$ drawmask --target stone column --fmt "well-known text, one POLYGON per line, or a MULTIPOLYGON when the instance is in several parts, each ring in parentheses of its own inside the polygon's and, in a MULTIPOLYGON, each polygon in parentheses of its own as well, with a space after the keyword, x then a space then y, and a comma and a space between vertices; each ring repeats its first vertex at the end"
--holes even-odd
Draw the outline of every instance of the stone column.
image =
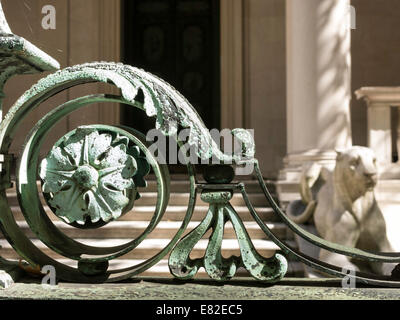
MULTIPOLYGON (((357 90, 355 93, 358 99, 364 99, 366 102, 368 110, 367 114, 368 116, 367 128, 368 132, 368 147, 374 150, 381 168, 384 170, 391 170, 390 166, 392 165, 392 138, 391 107, 395 107, 400 108, 400 87, 364 87, 357 90)), ((395 165, 396 168, 399 165, 395 165)))
POLYGON ((288 201, 289 191, 285 189, 285 185, 292 185, 293 194, 298 192, 293 187, 298 181, 303 165, 317 161, 327 165, 333 165, 336 157, 335 149, 343 149, 351 146, 350 112, 349 107, 351 95, 350 81, 351 77, 351 66, 350 43, 351 21, 350 16, 351 8, 349 0, 286 0, 287 79, 287 155, 284 161, 284 168, 279 175, 282 182, 278 188, 282 201, 288 201))
POLYGON ((0 33, 11 34, 12 32, 9 26, 5 17, 1 2, 1 0, 0 1, 0 33))

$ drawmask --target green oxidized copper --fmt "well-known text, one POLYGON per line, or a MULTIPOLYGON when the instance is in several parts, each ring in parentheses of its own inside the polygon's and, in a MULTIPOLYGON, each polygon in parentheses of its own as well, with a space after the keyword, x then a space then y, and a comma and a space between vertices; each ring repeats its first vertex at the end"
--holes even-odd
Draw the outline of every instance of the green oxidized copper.
MULTIPOLYGON (((224 281, 233 277, 239 267, 243 267, 257 280, 268 282, 274 282, 278 281, 286 274, 288 265, 286 260, 280 253, 275 253, 273 257, 269 258, 262 257, 255 248, 249 236, 243 223, 229 202, 233 194, 233 190, 204 189, 201 194, 201 198, 204 202, 209 203, 209 209, 203 221, 177 244, 170 254, 169 263, 170 270, 173 275, 179 279, 190 279, 194 277, 200 267, 204 267, 208 275, 212 278, 219 281, 224 281), (225 223, 229 221, 232 223, 237 237, 241 253, 240 257, 232 256, 229 258, 224 258, 221 254, 225 223), (209 229, 213 230, 203 258, 194 260, 190 259, 190 254, 197 243, 205 234, 209 229)), ((219 166, 211 166, 206 169, 204 174, 208 183, 216 187, 225 183, 229 183, 232 178, 232 168, 226 165, 219 166), (216 174, 219 168, 220 175, 216 174)))
MULTIPOLYGON (((234 175, 225 167, 210 167, 205 177, 207 184, 197 183, 193 166, 187 165, 190 184, 188 206, 179 229, 168 244, 157 254, 142 263, 120 270, 110 270, 108 261, 119 257, 136 248, 155 228, 165 212, 169 197, 169 180, 168 169, 158 163, 150 153, 142 135, 133 129, 98 125, 74 130, 58 142, 41 165, 38 176, 39 150, 45 137, 60 119, 89 104, 106 102, 121 103, 144 110, 149 117, 156 117, 156 127, 167 135, 175 134, 179 127, 190 128, 189 145, 194 145, 200 158, 207 159, 214 155, 222 163, 243 164, 252 162, 261 188, 274 211, 290 229, 307 241, 321 248, 357 258, 385 262, 400 262, 400 253, 372 253, 331 243, 309 233, 288 219, 271 196, 265 184, 256 159, 254 139, 248 131, 235 128, 231 133, 242 143, 242 152, 238 154, 224 154, 212 139, 208 130, 195 110, 185 98, 170 85, 161 79, 140 69, 118 63, 95 62, 66 68, 44 78, 23 94, 9 111, 0 126, 0 227, 15 250, 33 266, 54 265, 59 279, 84 282, 108 282, 122 280, 141 273, 153 266, 172 250, 169 261, 171 273, 180 279, 192 279, 202 266, 212 278, 220 281, 233 277, 240 266, 246 268, 253 277, 261 281, 274 282, 282 278, 287 269, 287 261, 279 252, 270 258, 262 257, 255 248, 240 218, 229 202, 234 191, 240 191, 252 216, 268 238, 278 245, 287 256, 291 256, 312 267, 335 276, 350 277, 342 269, 314 259, 290 247, 274 235, 252 206, 243 184, 231 182, 234 175), (77 227, 89 224, 96 227, 118 218, 129 209, 137 197, 137 187, 146 185, 143 179, 149 167, 142 161, 141 154, 146 154, 146 159, 156 175, 158 197, 154 214, 148 226, 141 235, 126 244, 110 247, 88 246, 70 238, 57 229, 47 215, 40 200, 36 183, 39 175, 43 181, 43 192, 48 203, 59 217, 77 227), (102 94, 89 95, 68 101, 47 113, 34 127, 27 137, 16 170, 17 195, 21 210, 31 230, 49 248, 65 257, 78 261, 78 268, 73 268, 55 260, 37 248, 16 222, 8 202, 5 189, 10 187, 12 169, 17 159, 8 150, 24 119, 41 104, 56 94, 72 87, 92 82, 111 83, 121 90, 121 97, 102 94), (227 221, 232 222, 240 248, 241 257, 224 258, 221 254, 224 226, 227 221), (202 222, 179 242, 192 217, 198 189, 202 190, 201 199, 209 204, 209 209, 202 222), (212 232, 204 258, 191 260, 189 253, 210 228, 212 232)), ((5 82, 13 75, 56 70, 60 66, 55 60, 22 38, 12 34, 3 14, 0 1, 0 102, 3 98, 2 89, 5 82)), ((400 282, 390 277, 380 277, 356 273, 356 279, 364 283, 400 287, 400 282)))
MULTIPOLYGON (((8 24, 3 11, 1 1, 0 2, 0 123, 3 117, 2 104, 5 96, 3 90, 6 82, 13 76, 20 74, 33 74, 48 71, 54 71, 60 68, 60 64, 50 56, 23 38, 13 34, 8 24)), ((3 175, 3 179, 0 182, 0 188, 6 188, 11 186, 10 174, 4 175, 11 170, 13 159, 12 155, 2 154, 0 153, 0 175, 3 175)))
POLYGON ((232 130, 232 134, 242 143, 242 153, 232 155, 223 153, 212 138, 209 131, 191 104, 177 91, 169 84, 155 76, 140 69, 118 63, 97 62, 79 65, 61 70, 42 79, 22 96, 10 110, 0 128, 0 143, 7 142, 6 136, 14 136, 19 117, 23 116, 29 105, 34 110, 41 98, 57 93, 71 86, 91 82, 100 82, 113 83, 121 90, 121 94, 126 104, 133 105, 145 111, 149 117, 156 117, 156 127, 168 136, 177 132, 179 126, 191 129, 188 144, 196 147, 196 152, 201 159, 208 159, 214 155, 222 162, 242 164, 252 159, 255 151, 254 139, 248 131, 241 129, 232 130), (143 96, 144 103, 138 103, 138 96, 143 96))
POLYGON ((57 142, 46 158, 41 163, 39 175, 43 182, 42 189, 50 206, 57 216, 69 223, 76 223, 83 225, 87 222, 96 223, 100 221, 107 222, 118 219, 121 215, 132 207, 134 201, 140 197, 136 187, 146 187, 144 176, 148 174, 150 168, 145 158, 141 156, 138 146, 129 146, 129 138, 113 132, 100 132, 92 127, 80 127, 57 142))
POLYGON ((3 88, 7 80, 11 77, 18 74, 30 74, 39 73, 45 71, 53 71, 59 69, 60 67, 59 63, 47 54, 23 38, 13 34, 5 18, 0 0, 0 119, 2 118, 1 103, 4 97, 3 88))
MULTIPOLYGON (((191 184, 187 213, 182 219, 182 226, 167 246, 156 255, 143 263, 124 270, 110 271, 106 261, 117 258, 137 247, 159 221, 166 206, 166 199, 165 195, 159 197, 160 203, 150 228, 139 237, 126 245, 109 248, 102 248, 85 246, 61 234, 47 217, 45 211, 41 206, 39 198, 35 195, 37 172, 36 167, 39 147, 44 137, 56 122, 73 111, 92 103, 107 102, 118 102, 142 109, 149 115, 157 117, 157 126, 166 134, 170 134, 180 126, 191 128, 190 145, 200 145, 198 155, 204 158, 214 155, 222 161, 239 164, 251 161, 255 163, 256 172, 261 187, 276 213, 284 220, 286 224, 302 237, 328 250, 335 250, 344 254, 387 262, 400 262, 400 255, 375 254, 331 244, 315 236, 311 236, 304 230, 287 220, 268 192, 256 162, 252 157, 255 150, 251 135, 242 130, 232 130, 233 134, 242 142, 242 155, 226 155, 208 140, 210 136, 208 131, 190 104, 173 88, 158 78, 139 69, 119 64, 107 63, 93 63, 73 67, 60 71, 41 80, 21 97, 6 116, 0 127, 0 152, 9 158, 8 150, 22 120, 40 104, 55 94, 75 85, 91 82, 111 82, 121 89, 122 97, 103 95, 92 95, 69 101, 51 111, 36 125, 27 139, 19 162, 17 188, 21 209, 31 229, 50 248, 66 257, 78 260, 78 270, 68 267, 44 254, 26 237, 16 223, 7 201, 5 190, 0 190, 0 226, 12 243, 13 247, 31 264, 40 266, 50 264, 56 267, 58 276, 64 280, 97 282, 122 280, 141 273, 157 263, 173 248, 185 230, 191 218, 197 191, 193 169, 189 168, 189 173, 191 184), (141 103, 136 98, 140 92, 144 99, 141 103), (92 258, 83 258, 84 255, 101 256, 92 258)), ((224 185, 216 185, 217 182, 229 183, 226 178, 220 176, 218 181, 209 181, 202 199, 210 201, 210 210, 199 226, 174 247, 169 261, 171 272, 176 276, 183 279, 193 277, 200 267, 204 267, 211 277, 218 280, 228 279, 233 276, 238 268, 243 266, 257 279, 268 282, 275 282, 283 276, 287 267, 286 261, 281 254, 277 253, 271 258, 261 257, 256 251, 244 227, 236 213, 228 203, 230 196, 226 191, 224 185), (224 223, 229 220, 233 223, 240 246, 241 257, 223 258, 220 253, 224 223), (189 260, 190 251, 210 227, 213 231, 204 259, 189 260)), ((257 214, 248 199, 246 192, 242 189, 242 194, 254 218, 268 237, 272 240, 288 255, 294 256, 305 263, 334 275, 348 276, 337 268, 321 263, 289 247, 276 238, 257 214)), ((398 282, 360 275, 356 278, 366 283, 399 286, 398 282)), ((165 176, 159 171, 160 191, 165 193, 165 176)), ((85 168, 78 175, 88 176, 92 170, 85 168)), ((87 181, 80 185, 92 186, 93 182, 87 181)), ((237 188, 241 185, 228 185, 228 189, 237 188)), ((2 182, 7 181, 8 177, 2 177, 2 182)))

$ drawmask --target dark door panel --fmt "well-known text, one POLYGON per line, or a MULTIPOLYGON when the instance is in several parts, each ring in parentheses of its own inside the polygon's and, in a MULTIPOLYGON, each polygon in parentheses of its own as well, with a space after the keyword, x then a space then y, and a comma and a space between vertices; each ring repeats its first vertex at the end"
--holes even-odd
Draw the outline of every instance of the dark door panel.
MULTIPOLYGON (((220 54, 219 45, 220 41, 219 26, 219 0, 124 0, 124 62, 144 69, 159 76, 170 83, 187 98, 196 109, 204 121, 208 128, 220 128, 220 54)), ((154 127, 154 119, 148 119, 143 112, 125 106, 122 111, 122 124, 132 126, 144 132, 154 127)))

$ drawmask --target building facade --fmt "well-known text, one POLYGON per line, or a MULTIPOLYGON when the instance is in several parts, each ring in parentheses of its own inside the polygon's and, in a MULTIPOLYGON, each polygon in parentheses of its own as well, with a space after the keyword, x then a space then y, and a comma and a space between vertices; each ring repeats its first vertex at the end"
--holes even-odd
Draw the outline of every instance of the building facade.
MULTIPOLYGON (((400 32, 398 27, 399 3, 394 0, 244 0, 219 0, 218 4, 219 16, 219 104, 220 128, 231 128, 242 127, 255 130, 257 155, 266 178, 275 179, 301 162, 315 159, 332 160, 334 149, 353 145, 368 145, 368 124, 366 103, 362 100, 357 100, 354 91, 365 86, 397 86, 400 81, 397 67, 400 63, 397 54, 400 32), (350 16, 354 19, 355 29, 351 29, 350 16)), ((56 10, 56 29, 43 29, 42 21, 46 14, 41 11, 48 4, 46 0, 39 0, 23 4, 18 1, 4 1, 3 6, 13 32, 28 39, 57 59, 63 67, 90 61, 122 61, 124 51, 124 4, 123 0, 56 0, 51 2, 56 10)), ((51 138, 55 139, 80 124, 97 122, 116 123, 121 121, 121 112, 118 105, 110 106, 94 106, 86 111, 71 115, 57 126, 51 138)), ((11 103, 40 76, 24 76, 10 80, 6 88, 5 112, 11 103)), ((83 93, 70 90, 65 96, 59 96, 49 103, 54 104, 83 93)), ((396 111, 392 110, 390 118, 392 128, 398 123, 396 111)), ((32 117, 26 127, 30 128, 42 115, 39 111, 36 117, 32 117)), ((12 147, 17 151, 25 135, 21 132, 21 139, 12 147)), ((100 88, 89 87, 79 90, 91 92, 100 88)), ((208 3, 208 1, 192 0, 184 3, 208 3)), ((396 158, 397 147, 394 141, 392 156, 396 158)), ((166 1, 153 0, 153 6, 166 1)))

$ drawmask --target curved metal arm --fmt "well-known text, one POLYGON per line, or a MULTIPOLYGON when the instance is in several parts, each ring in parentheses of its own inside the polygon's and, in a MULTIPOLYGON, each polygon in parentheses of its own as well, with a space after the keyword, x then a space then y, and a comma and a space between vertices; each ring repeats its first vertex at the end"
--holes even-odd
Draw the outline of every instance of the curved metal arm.
MULTIPOLYGON (((52 259, 36 247, 17 225, 8 203, 5 190, 10 184, 9 171, 14 158, 7 152, 22 121, 43 102, 62 91, 81 84, 96 82, 112 83, 121 90, 121 97, 110 98, 141 109, 150 117, 156 117, 156 127, 166 135, 174 135, 180 127, 190 128, 189 145, 195 146, 197 154, 202 160, 214 156, 224 164, 254 164, 257 177, 263 192, 277 215, 290 228, 302 238, 321 248, 354 257, 376 261, 400 262, 400 254, 373 253, 341 246, 327 242, 308 233, 289 220, 274 201, 265 185, 256 159, 254 139, 245 129, 235 129, 231 132, 242 144, 242 152, 238 154, 226 154, 219 149, 199 115, 187 100, 170 85, 161 79, 140 69, 118 63, 95 62, 70 67, 43 78, 22 96, 10 110, 0 125, 0 227, 14 248, 28 261, 34 265, 53 264, 57 269, 58 276, 64 280, 98 282, 122 280, 145 271, 171 252, 169 263, 172 274, 181 279, 193 278, 199 267, 204 267, 212 279, 223 280, 233 277, 238 267, 245 267, 254 278, 266 282, 279 281, 287 271, 287 260, 278 252, 269 258, 262 257, 255 248, 239 216, 229 202, 235 189, 240 191, 254 219, 267 236, 289 256, 293 256, 311 266, 336 276, 345 276, 338 268, 313 259, 289 247, 273 234, 258 216, 250 202, 242 185, 231 183, 233 177, 228 170, 222 180, 204 179, 209 183, 201 185, 196 182, 193 167, 188 163, 190 190, 188 207, 181 226, 168 245, 151 258, 135 266, 120 270, 108 270, 108 261, 131 251, 151 232, 162 216, 167 206, 166 199, 168 179, 167 170, 153 168, 159 181, 158 186, 159 200, 156 212, 149 226, 140 236, 128 243, 117 247, 105 248, 84 246, 62 234, 45 216, 45 211, 41 205, 36 186, 39 147, 48 130, 62 117, 88 103, 111 101, 107 95, 89 96, 73 100, 53 110, 32 130, 19 160, 17 187, 18 200, 23 213, 32 231, 52 250, 78 262, 78 268, 71 268, 52 259), (222 258, 221 250, 225 221, 232 221, 240 247, 241 257, 222 258), (198 189, 203 190, 201 194, 202 200, 209 203, 210 208, 202 223, 179 242, 192 216, 198 189), (203 259, 191 260, 189 256, 192 248, 211 227, 213 231, 203 259)), ((65 201, 54 201, 63 184, 49 176, 56 170, 64 166, 73 155, 66 151, 76 150, 76 144, 82 140, 80 152, 87 156, 86 149, 99 135, 88 133, 76 140, 73 131, 70 141, 47 158, 50 165, 42 167, 42 178, 49 194, 49 198, 59 216, 83 223, 89 211, 95 223, 100 215, 105 222, 119 217, 126 208, 127 198, 134 193, 126 191, 133 186, 132 174, 122 177, 122 173, 108 185, 122 184, 114 194, 118 201, 106 195, 103 207, 107 210, 86 210, 85 203, 73 212, 77 219, 71 219, 70 205, 63 208, 65 201)), ((6 21, 0 0, 0 105, 1 111, 2 89, 6 81, 15 74, 35 73, 60 69, 57 61, 24 39, 13 34, 6 21)), ((125 169, 141 159, 140 154, 129 153, 132 145, 140 146, 143 153, 148 151, 136 136, 134 130, 96 125, 91 130, 104 130, 103 139, 108 134, 113 137, 106 146, 121 152, 114 152, 116 158, 107 162, 106 169, 119 163, 126 164, 125 169)), ((89 194, 86 189, 93 189, 93 196, 97 196, 97 187, 99 176, 95 162, 101 158, 98 153, 88 162, 76 162, 74 172, 66 177, 79 180, 68 185, 86 190, 75 194, 89 194)), ((365 283, 392 286, 400 286, 396 279, 357 274, 355 278, 365 283)), ((87 205, 94 205, 95 201, 87 201, 87 205)))
POLYGON ((13 34, 8 24, 0 0, 0 54, 1 58, 0 67, 0 122, 2 118, 1 107, 1 103, 4 97, 3 88, 7 80, 11 77, 18 74, 29 74, 40 73, 46 71, 53 71, 60 68, 60 64, 53 58, 23 38, 13 34))
POLYGON ((17 131, 17 124, 26 114, 27 109, 33 110, 41 102, 51 96, 74 85, 92 82, 106 82, 115 84, 121 91, 122 96, 128 104, 137 104, 136 98, 141 92, 144 96, 144 102, 141 107, 149 117, 156 116, 156 127, 166 135, 172 135, 176 133, 179 126, 190 129, 189 145, 195 146, 197 154, 201 159, 208 159, 213 156, 226 163, 239 164, 252 160, 255 152, 254 140, 251 134, 243 129, 236 129, 231 132, 245 147, 241 154, 228 155, 222 152, 214 141, 199 115, 187 100, 169 84, 157 77, 140 69, 130 66, 117 63, 98 62, 79 65, 61 70, 42 79, 22 96, 10 110, 0 127, 0 152, 6 152, 9 142, 17 131))

